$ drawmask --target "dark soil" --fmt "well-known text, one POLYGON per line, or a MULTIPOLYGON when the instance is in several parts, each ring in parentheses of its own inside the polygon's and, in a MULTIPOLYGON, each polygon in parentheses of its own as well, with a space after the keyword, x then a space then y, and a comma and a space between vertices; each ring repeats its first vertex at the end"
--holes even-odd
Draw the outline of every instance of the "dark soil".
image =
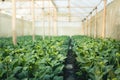
POLYGON ((71 39, 69 42, 69 48, 66 60, 65 61, 64 74, 64 80, 77 80, 76 73, 76 68, 77 70, 76 63, 75 57, 76 57, 72 50, 71 39))

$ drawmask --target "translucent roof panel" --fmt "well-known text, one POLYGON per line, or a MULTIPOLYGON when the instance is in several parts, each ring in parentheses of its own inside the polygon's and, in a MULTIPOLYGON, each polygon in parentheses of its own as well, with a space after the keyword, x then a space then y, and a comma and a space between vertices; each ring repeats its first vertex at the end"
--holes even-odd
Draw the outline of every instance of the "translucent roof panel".
MULTIPOLYGON (((57 9, 57 13, 58 17, 63 16, 67 17, 71 16, 72 17, 76 17, 80 19, 81 20, 82 20, 88 16, 93 9, 97 6, 98 7, 98 11, 102 10, 103 8, 103 0, 34 0, 35 8, 34 13, 35 11, 35 16, 39 16, 42 15, 43 10, 42 9, 44 5, 44 10, 45 14, 51 13, 50 14, 54 13, 53 12, 54 7, 55 8, 57 9)), ((32 20, 32 17, 30 17, 31 15, 31 4, 32 0, 16 0, 16 16, 19 18, 23 17, 21 16, 25 17, 26 20, 32 20)), ((5 14, 12 15, 12 1, 10 0, 5 0, 4 2, 0 1, 0 8, 1 12, 5 14)), ((107 4, 108 4, 114 0, 107 0, 107 4)))

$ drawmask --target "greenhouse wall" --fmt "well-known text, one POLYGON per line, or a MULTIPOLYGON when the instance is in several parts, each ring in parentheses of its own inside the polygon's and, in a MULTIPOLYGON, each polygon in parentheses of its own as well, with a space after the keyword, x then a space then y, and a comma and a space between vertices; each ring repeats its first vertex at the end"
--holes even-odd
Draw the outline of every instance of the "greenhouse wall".
MULTIPOLYGON (((65 23, 63 26, 63 23, 59 22, 57 22, 57 34, 60 35, 70 35, 68 36, 74 35, 78 35, 83 34, 83 31, 81 25, 80 27, 80 22, 78 23, 71 22, 65 23)), ((12 17, 6 14, 0 14, 0 37, 7 37, 12 36, 12 17)), ((16 21, 16 28, 17 36, 28 35, 32 35, 32 23, 29 21, 24 20, 20 19, 17 18, 16 21)), ((38 35, 43 35, 43 28, 41 24, 42 24, 41 22, 40 26, 36 26, 35 29, 35 34, 38 35)), ((54 27, 52 26, 51 25, 50 34, 49 32, 49 28, 47 24, 45 27, 45 35, 55 35, 53 29, 54 31, 54 27)))
MULTIPOLYGON (((0 37, 7 37, 12 36, 12 17, 6 14, 0 14, 0 37)), ((31 35, 32 29, 32 23, 31 22, 20 19, 16 19, 16 28, 17 36, 26 35, 31 35)))
MULTIPOLYGON (((119 36, 120 32, 120 0, 115 0, 107 6, 107 12, 106 16, 107 14, 106 19, 106 37, 112 38, 120 40, 120 34, 119 36)), ((103 20, 103 10, 101 11, 97 14, 97 37, 101 37, 102 32, 103 20)), ((90 26, 92 28, 88 31, 92 31, 88 33, 92 33, 91 34, 92 37, 94 33, 95 21, 95 16, 94 16, 88 21, 90 24, 88 27, 90 26)), ((85 22, 84 26, 86 24, 85 22)))
MULTIPOLYGON (((50 35, 55 35, 54 28, 57 27, 56 29, 58 30, 56 30, 58 35, 70 35, 68 36, 74 35, 78 35, 83 34, 83 32, 80 20, 78 21, 73 20, 75 21, 70 21, 69 23, 69 19, 67 22, 67 18, 66 20, 64 16, 64 19, 61 19, 61 17, 58 17, 58 21, 56 22, 56 26, 54 26, 54 22, 56 21, 50 20, 50 22, 49 24, 49 20, 46 20, 44 23, 45 31, 45 35, 49 35, 49 31, 50 31, 50 35)), ((43 23, 41 19, 40 21, 35 23, 35 27, 36 25, 35 30, 35 31, 37 35, 42 35, 43 33, 43 23)), ((48 17, 44 18, 47 19, 47 18, 48 17)))
MULTIPOLYGON (((79 27, 62 27, 58 26, 57 32, 58 36, 63 35, 69 35, 70 36, 75 35, 79 35, 83 33, 81 28, 79 27)), ((35 30, 36 35, 42 35, 43 34, 43 30, 42 27, 36 27, 35 30)), ((47 27, 45 27, 45 35, 49 35, 49 28, 47 27)), ((50 31, 50 35, 55 35, 53 30, 55 29, 51 28, 50 31)))

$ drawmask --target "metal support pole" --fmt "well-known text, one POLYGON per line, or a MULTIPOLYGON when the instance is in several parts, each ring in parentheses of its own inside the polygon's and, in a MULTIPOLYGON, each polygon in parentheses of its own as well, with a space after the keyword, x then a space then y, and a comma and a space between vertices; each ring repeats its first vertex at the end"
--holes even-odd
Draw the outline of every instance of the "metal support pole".
POLYGON ((92 28, 93 30, 92 23, 92 11, 90 14, 90 35, 92 38, 92 34, 95 32, 92 33, 92 28))
POLYGON ((48 20, 49 24, 48 28, 49 26, 49 39, 51 35, 51 10, 50 12, 51 7, 50 9, 51 5, 50 4, 51 0, 47 1, 49 2, 49 14, 48 12, 49 22, 48 20))
POLYGON ((90 13, 89 25, 89 36, 91 36, 91 15, 90 13))
POLYGON ((42 8, 43 6, 42 11, 42 17, 43 21, 42 21, 43 33, 43 41, 45 38, 45 18, 44 13, 45 15, 44 10, 44 0, 42 0, 42 8))
POLYGON ((87 30, 87 37, 88 35, 88 18, 86 18, 87 20, 87 28, 86 26, 87 30))
POLYGON ((54 35, 57 36, 57 12, 55 8, 54 10, 54 16, 53 14, 54 18, 54 35))
POLYGON ((85 32, 84 21, 82 21, 83 33, 84 36, 85 34, 85 32))
POLYGON ((95 23, 94 34, 94 38, 98 37, 97 36, 97 6, 95 12, 96 13, 95 18, 95 23))
POLYGON ((86 19, 84 22, 84 34, 85 36, 87 31, 86 30, 87 25, 86 27, 86 19))
POLYGON ((51 36, 54 36, 55 35, 54 28, 54 22, 55 24, 54 17, 54 9, 51 9, 51 36))
POLYGON ((58 36, 59 29, 58 28, 58 20, 57 9, 55 15, 56 13, 56 36, 58 36))
POLYGON ((16 0, 12 0, 12 40, 14 45, 18 44, 17 43, 17 41, 16 38, 17 40, 16 35, 16 0))
POLYGON ((104 0, 104 4, 103 17, 103 23, 102 34, 102 38, 105 38, 106 32, 106 8, 107 0, 104 0))
POLYGON ((33 9, 35 9, 34 6, 35 8, 34 4, 34 0, 32 0, 31 10, 32 12, 32 37, 34 42, 35 38, 35 13, 34 15, 35 10, 33 9))
POLYGON ((22 36, 24 36, 24 17, 22 16, 21 20, 22 18, 22 36))
POLYGON ((68 0, 68 4, 69 16, 69 23, 71 20, 71 9, 70 0, 68 0))

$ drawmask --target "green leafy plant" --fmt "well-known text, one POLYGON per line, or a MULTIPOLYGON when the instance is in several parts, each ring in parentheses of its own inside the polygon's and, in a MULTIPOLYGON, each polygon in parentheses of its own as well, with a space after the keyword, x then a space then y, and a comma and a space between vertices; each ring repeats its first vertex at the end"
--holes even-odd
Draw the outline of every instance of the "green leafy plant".
POLYGON ((16 46, 13 46, 11 38, 0 38, 0 79, 3 80, 63 80, 63 70, 64 64, 63 64, 67 54, 68 48, 68 43, 70 38, 66 36, 56 37, 52 37, 51 39, 45 38, 45 40, 42 40, 41 36, 36 36, 36 39, 33 43, 31 36, 25 36, 23 37, 18 37, 18 41, 16 46))
POLYGON ((120 77, 117 76, 120 75, 119 71, 120 65, 120 41, 118 41, 111 39, 94 39, 90 37, 84 36, 74 36, 71 38, 73 38, 72 42, 73 46, 73 49, 77 56, 76 58, 78 66, 79 66, 79 70, 76 74, 81 77, 84 76, 85 78, 83 79, 98 80, 119 80, 120 78, 120 77))

